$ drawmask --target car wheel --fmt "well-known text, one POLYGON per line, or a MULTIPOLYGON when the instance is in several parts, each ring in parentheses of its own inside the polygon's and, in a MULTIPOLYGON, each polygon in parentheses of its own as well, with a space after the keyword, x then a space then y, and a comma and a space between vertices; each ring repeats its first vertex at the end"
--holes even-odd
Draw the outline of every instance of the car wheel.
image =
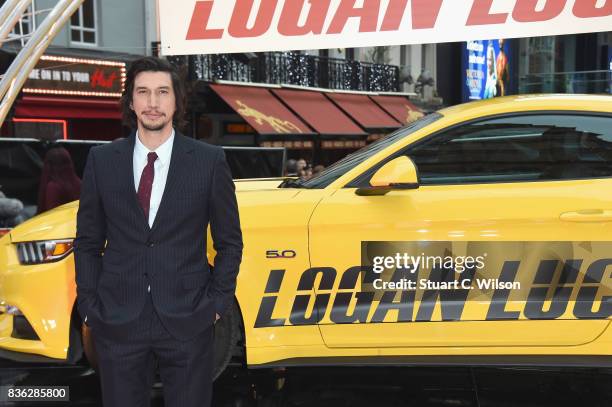
POLYGON ((97 371, 98 364, 97 361, 97 356, 91 330, 88 326, 83 323, 81 326, 81 340, 83 348, 83 351, 86 357, 87 361, 92 368, 97 371))
POLYGON ((227 367, 234 353, 236 346, 240 339, 240 311, 235 301, 227 313, 215 323, 214 330, 214 362, 213 379, 216 380, 227 367))

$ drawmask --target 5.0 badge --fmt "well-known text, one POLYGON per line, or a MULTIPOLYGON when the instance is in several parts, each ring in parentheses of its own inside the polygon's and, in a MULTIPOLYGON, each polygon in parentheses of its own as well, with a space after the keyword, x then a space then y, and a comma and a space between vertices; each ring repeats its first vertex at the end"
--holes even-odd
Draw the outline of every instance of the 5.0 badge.
POLYGON ((281 250, 267 250, 266 253, 266 258, 295 258, 297 253, 293 250, 285 250, 279 251, 281 250))

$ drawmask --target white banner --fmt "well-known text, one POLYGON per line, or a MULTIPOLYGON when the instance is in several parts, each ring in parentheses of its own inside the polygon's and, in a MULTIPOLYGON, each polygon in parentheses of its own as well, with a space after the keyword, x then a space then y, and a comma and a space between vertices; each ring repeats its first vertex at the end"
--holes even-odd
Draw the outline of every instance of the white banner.
POLYGON ((446 42, 568 34, 612 30, 612 0, 159 0, 162 53, 168 55, 244 52, 357 47, 446 42))

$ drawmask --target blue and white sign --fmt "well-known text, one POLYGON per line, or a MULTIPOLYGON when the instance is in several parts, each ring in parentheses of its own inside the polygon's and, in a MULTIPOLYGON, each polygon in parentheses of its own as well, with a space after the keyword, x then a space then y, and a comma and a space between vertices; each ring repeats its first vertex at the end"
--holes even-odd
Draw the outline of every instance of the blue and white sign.
POLYGON ((510 80, 510 61, 507 42, 503 40, 486 40, 470 41, 465 43, 463 52, 462 77, 463 81, 462 88, 463 101, 486 99, 509 94, 510 80))

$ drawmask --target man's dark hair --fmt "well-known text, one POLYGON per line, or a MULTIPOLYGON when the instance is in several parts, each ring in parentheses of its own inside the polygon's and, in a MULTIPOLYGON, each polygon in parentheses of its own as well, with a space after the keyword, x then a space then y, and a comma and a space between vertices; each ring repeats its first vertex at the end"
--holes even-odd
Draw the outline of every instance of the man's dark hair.
POLYGON ((184 85, 175 67, 165 60, 153 57, 145 57, 132 62, 127 73, 124 90, 121 98, 122 118, 125 125, 133 129, 137 128, 137 120, 135 112, 130 108, 133 98, 134 83, 137 75, 142 72, 167 72, 170 74, 176 102, 176 107, 173 119, 174 126, 180 129, 185 126, 186 94, 184 85))

